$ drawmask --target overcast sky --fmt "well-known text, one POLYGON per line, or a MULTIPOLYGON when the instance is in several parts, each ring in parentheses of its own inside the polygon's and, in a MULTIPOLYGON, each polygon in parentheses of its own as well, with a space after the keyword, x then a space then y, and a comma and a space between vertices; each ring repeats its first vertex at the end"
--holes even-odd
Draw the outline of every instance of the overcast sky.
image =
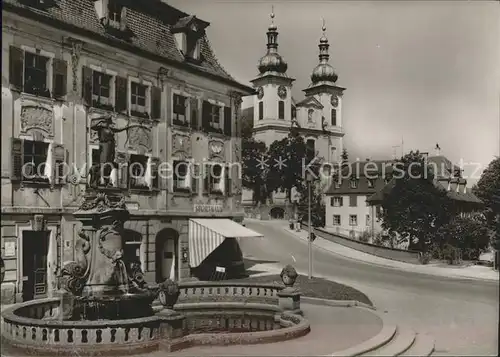
MULTIPOLYGON (((403 137, 405 152, 414 149, 433 153, 435 144, 439 143, 442 154, 457 163, 462 159, 466 163, 471 162, 487 165, 500 151, 500 5, 494 1, 295 1, 273 1, 167 0, 168 3, 211 23, 206 31, 220 63, 237 79, 246 84, 258 74, 257 62, 266 52, 266 31, 270 21, 271 4, 274 4, 275 20, 279 33, 279 52, 288 62, 288 75, 295 78, 293 93, 296 99, 304 98, 302 90, 309 85, 311 71, 318 62, 318 42, 321 35, 322 17, 325 18, 330 46, 330 62, 336 70, 339 77, 337 84, 345 88, 343 120, 346 133, 344 144, 350 154, 350 158, 391 158, 393 151, 392 146, 401 144, 403 137)), ((467 166, 466 173, 473 169, 467 166)))

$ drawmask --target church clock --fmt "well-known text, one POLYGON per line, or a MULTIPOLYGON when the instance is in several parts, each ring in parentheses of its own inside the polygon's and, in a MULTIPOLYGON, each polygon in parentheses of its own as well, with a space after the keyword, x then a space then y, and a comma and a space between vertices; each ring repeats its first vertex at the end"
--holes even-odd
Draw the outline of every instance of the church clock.
POLYGON ((257 93, 258 99, 262 99, 264 95, 264 92, 263 87, 259 87, 257 90, 257 93))
POLYGON ((278 89, 278 96, 282 99, 284 100, 285 99, 287 94, 287 91, 285 87, 286 86, 280 85, 278 89))
POLYGON ((331 97, 331 102, 332 106, 337 107, 339 102, 337 95, 333 94, 331 97))

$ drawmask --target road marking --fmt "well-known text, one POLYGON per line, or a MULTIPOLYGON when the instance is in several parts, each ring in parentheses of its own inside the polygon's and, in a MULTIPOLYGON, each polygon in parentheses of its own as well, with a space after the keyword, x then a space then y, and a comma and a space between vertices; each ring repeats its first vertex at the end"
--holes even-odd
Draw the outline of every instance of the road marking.
POLYGON ((292 254, 291 256, 294 262, 296 262, 296 260, 294 256, 292 254))

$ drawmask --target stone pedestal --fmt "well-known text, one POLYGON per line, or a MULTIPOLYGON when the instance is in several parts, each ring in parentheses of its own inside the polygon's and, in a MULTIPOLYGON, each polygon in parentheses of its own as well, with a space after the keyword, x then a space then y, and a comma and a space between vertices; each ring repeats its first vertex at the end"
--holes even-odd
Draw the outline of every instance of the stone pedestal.
POLYGON ((186 317, 185 316, 171 309, 166 308, 155 314, 161 318, 160 325, 160 340, 159 347, 160 351, 171 352, 187 347, 189 347, 185 345, 189 342, 183 338, 187 335, 186 317))
POLYGON ((300 299, 301 293, 299 290, 292 287, 287 287, 277 293, 279 300, 279 306, 283 311, 301 315, 303 314, 300 308, 300 299))

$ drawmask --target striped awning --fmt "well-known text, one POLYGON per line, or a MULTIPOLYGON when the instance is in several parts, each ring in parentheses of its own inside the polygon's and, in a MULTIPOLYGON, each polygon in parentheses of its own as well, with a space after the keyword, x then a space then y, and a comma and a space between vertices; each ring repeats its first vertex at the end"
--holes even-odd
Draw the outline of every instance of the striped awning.
POLYGON ((189 250, 190 266, 193 268, 199 266, 207 256, 211 253, 223 242, 225 238, 240 238, 263 237, 263 235, 249 229, 229 219, 189 219, 189 250))

